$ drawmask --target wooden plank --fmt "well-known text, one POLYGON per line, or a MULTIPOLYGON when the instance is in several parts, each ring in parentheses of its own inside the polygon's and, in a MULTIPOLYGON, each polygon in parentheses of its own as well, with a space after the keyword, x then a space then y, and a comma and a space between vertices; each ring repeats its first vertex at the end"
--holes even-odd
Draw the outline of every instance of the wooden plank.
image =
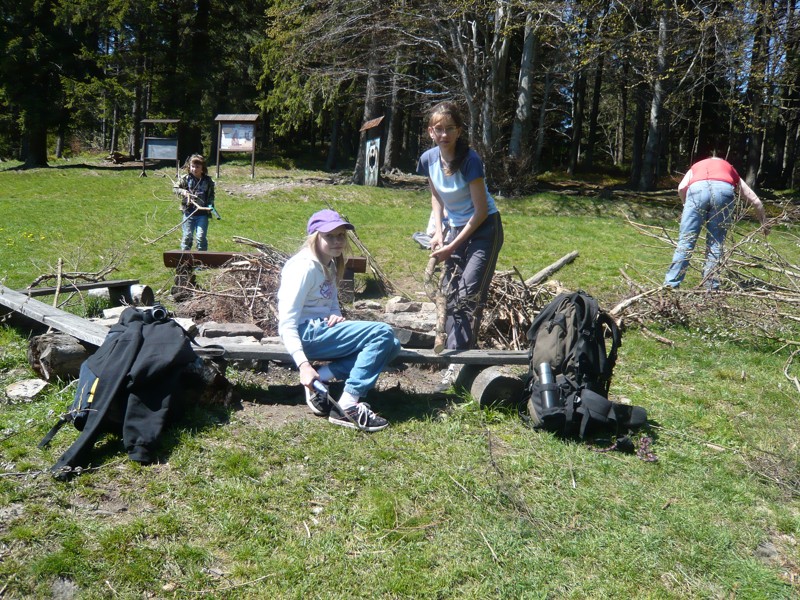
POLYGON ((359 273, 366 273, 367 267, 367 258, 359 256, 357 257, 349 257, 344 267, 348 270, 359 273))
MULTIPOLYGON (((99 347, 108 333, 108 328, 104 326, 45 304, 28 296, 0 285, 0 304, 19 313, 76 338, 99 347)), ((395 362, 443 365, 456 364, 485 365, 528 365, 528 350, 515 351, 511 350, 447 350, 437 354, 433 350, 421 349, 402 349, 395 362)), ((224 338, 197 338, 198 343, 223 349, 224 357, 230 360, 272 360, 286 362, 292 362, 282 343, 275 341, 268 341, 264 343, 227 343, 224 338)), ((204 352, 202 348, 197 348, 198 355, 205 356, 215 355, 216 351, 212 347, 204 352)))
POLYGON ((0 285, 0 304, 27 317, 96 346, 100 346, 108 333, 108 329, 104 326, 87 320, 43 303, 28 296, 0 285))
MULTIPOLYGON (((246 259, 256 259, 260 255, 252 253, 218 252, 206 251, 191 251, 173 250, 163 252, 163 260, 165 266, 174 268, 181 264, 186 264, 192 266, 221 267, 235 257, 242 257, 246 259)), ((367 266, 367 261, 366 257, 349 257, 346 263, 346 268, 354 272, 365 273, 367 266)))
MULTIPOLYGON (((529 360, 527 350, 518 351, 500 350, 447 350, 437 355, 432 349, 402 349, 395 362, 444 365, 455 364, 487 365, 527 365, 529 360)), ((201 344, 211 344, 224 348, 224 357, 233 360, 271 360, 285 362, 292 362, 291 356, 287 353, 283 344, 276 342, 254 343, 226 343, 224 338, 198 339, 201 344)))
MULTIPOLYGON (((68 283, 63 284, 60 289, 60 293, 69 293, 79 291, 86 291, 96 289, 108 288, 112 290, 123 288, 128 288, 139 283, 139 279, 130 279, 128 280, 113 280, 96 282, 68 283)), ((18 290, 18 292, 32 297, 34 297, 56 294, 57 287, 53 286, 49 287, 44 287, 18 290)))

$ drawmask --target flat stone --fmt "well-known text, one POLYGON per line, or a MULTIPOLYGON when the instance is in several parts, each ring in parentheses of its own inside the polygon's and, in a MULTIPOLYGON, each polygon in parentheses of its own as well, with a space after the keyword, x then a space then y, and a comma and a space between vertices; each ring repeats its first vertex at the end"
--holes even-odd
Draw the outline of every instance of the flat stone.
POLYGON ((384 316, 384 321, 396 328, 410 329, 415 331, 434 332, 436 322, 435 315, 430 315, 422 313, 387 313, 384 316))
POLYGON ((418 349, 425 348, 433 348, 435 340, 435 335, 431 332, 423 332, 400 328, 393 328, 395 335, 403 347, 408 348, 414 348, 418 349))
POLYGON ((47 381, 40 379, 30 379, 16 382, 6 387, 5 392, 8 398, 12 400, 29 400, 33 398, 47 386, 47 381))
POLYGON ((219 323, 211 321, 203 324, 199 327, 200 335, 207 338, 222 337, 252 337, 259 341, 264 335, 263 330, 254 324, 246 323, 219 323))

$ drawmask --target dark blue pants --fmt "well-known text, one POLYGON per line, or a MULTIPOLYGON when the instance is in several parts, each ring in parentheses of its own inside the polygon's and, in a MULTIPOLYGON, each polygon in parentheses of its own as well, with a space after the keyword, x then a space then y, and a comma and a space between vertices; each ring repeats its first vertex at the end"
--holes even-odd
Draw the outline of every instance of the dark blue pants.
MULTIPOLYGON (((445 324, 447 337, 446 349, 469 349, 475 347, 482 312, 504 239, 503 229, 500 214, 496 213, 489 216, 463 245, 456 250, 445 264, 445 291, 447 299, 447 314, 445 324)), ((462 228, 455 228, 452 235, 457 236, 462 228)))

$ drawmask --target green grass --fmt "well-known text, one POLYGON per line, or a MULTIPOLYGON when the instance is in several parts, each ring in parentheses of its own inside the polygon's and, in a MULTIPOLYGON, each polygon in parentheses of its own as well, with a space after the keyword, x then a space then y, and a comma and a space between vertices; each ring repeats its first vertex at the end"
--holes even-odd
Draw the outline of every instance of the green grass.
MULTIPOLYGON (((144 468, 125 459, 118 438, 101 442, 100 467, 63 484, 37 473, 50 467, 78 433, 65 428, 45 451, 35 445, 70 400, 71 387, 53 382, 35 402, 0 404, 0 589, 4 598, 49 598, 69 592, 78 598, 706 598, 792 598, 798 596, 800 515, 797 391, 782 375, 789 350, 762 342, 739 342, 697 329, 657 329, 676 343, 669 347, 634 330, 626 332, 611 391, 648 409, 658 463, 643 462, 632 455, 603 452, 526 429, 513 411, 480 409, 466 396, 440 410, 427 396, 392 391, 369 398, 392 426, 370 437, 313 419, 273 427, 253 419, 252 412, 213 413, 196 410, 164 438, 166 462, 144 468)), ((86 271, 99 267, 116 249, 126 249, 118 276, 139 278, 157 289, 168 289, 172 274, 161 263, 161 251, 177 247, 177 235, 153 245, 144 243, 166 231, 178 218, 165 174, 66 167, 32 172, 0 171, 0 203, 4 216, 0 261, 7 286, 24 287, 60 257, 86 271)), ((556 275, 567 285, 586 289, 609 303, 622 296, 620 267, 657 282, 671 257, 625 224, 623 217, 672 225, 677 206, 546 195, 499 200, 507 235, 499 269, 517 268, 527 277, 573 249, 581 257, 556 275)), ((288 252, 299 246, 308 214, 330 202, 356 224, 360 238, 389 276, 414 289, 427 257, 408 237, 427 222, 427 193, 345 186, 278 189, 265 198, 221 192, 218 202, 223 219, 210 225, 211 250, 237 250, 233 235, 266 241, 288 252)), ((0 327, 0 385, 33 376, 27 364, 25 332, 0 327)), ((266 184, 294 173, 259 165, 254 183, 266 184)), ((243 168, 217 182, 246 190, 250 172, 243 168)), ((253 384, 231 372, 241 392, 253 384)))

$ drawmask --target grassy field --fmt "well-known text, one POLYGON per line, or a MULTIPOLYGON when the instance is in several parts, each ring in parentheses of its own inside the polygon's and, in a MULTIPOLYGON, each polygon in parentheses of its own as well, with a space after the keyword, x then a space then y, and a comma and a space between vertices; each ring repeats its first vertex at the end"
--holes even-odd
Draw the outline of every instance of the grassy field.
MULTIPOLYGON (((395 390, 369 398, 373 407, 391 421, 388 430, 369 436, 309 418, 276 425, 248 407, 261 391, 247 372, 229 372, 245 402, 244 411, 194 411, 166 436, 162 463, 143 467, 127 460, 116 437, 98 447, 98 468, 62 484, 44 473, 78 434, 65 428, 45 451, 35 445, 71 400, 72 387, 54 382, 32 402, 1 401, 0 412, 0 598, 797 598, 800 594, 800 466, 797 389, 782 374, 790 349, 756 340, 734 341, 707 328, 655 329, 676 343, 669 347, 635 330, 626 331, 611 393, 648 409, 656 463, 527 430, 513 410, 480 409, 467 394, 445 403, 432 396, 395 390)), ((167 301, 173 273, 162 265, 161 252, 178 247, 179 233, 156 240, 179 221, 167 168, 139 178, 137 170, 54 162, 55 168, 32 171, 0 170, 0 278, 7 287, 22 288, 63 261, 66 269, 91 272, 117 260, 116 278, 139 277, 167 301)), ((217 181, 221 219, 210 224, 210 250, 242 250, 234 235, 266 242, 290 253, 300 245, 308 215, 329 203, 355 222, 361 240, 391 279, 410 294, 418 290, 426 256, 409 237, 428 222, 429 198, 423 190, 300 184, 329 175, 257 165, 255 181, 249 178, 249 166, 231 164, 217 181)), ((542 195, 498 200, 507 236, 498 269, 518 268, 525 278, 574 249, 581 257, 556 275, 569 287, 586 289, 608 306, 626 294, 621 267, 645 285, 661 280, 671 252, 642 237, 624 218, 675 227, 679 211, 675 201, 542 195)), ((33 376, 26 359, 26 332, 0 327, 0 388, 33 376)), ((783 242, 793 262, 798 265, 796 244, 783 242)))

